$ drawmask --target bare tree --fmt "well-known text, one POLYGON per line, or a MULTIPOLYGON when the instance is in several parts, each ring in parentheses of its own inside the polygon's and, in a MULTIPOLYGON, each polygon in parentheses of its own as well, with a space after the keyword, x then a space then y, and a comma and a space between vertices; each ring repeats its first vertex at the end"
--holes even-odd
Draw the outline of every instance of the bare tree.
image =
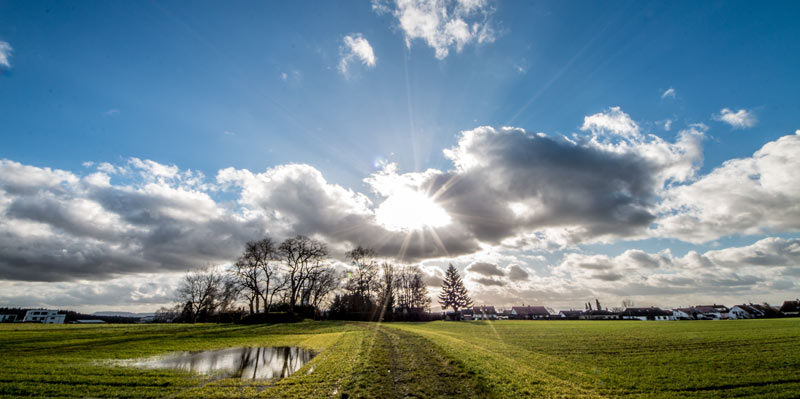
POLYGON ((294 312, 294 309, 302 293, 302 289, 313 271, 323 267, 322 262, 328 257, 328 251, 326 245, 320 241, 304 236, 299 235, 286 240, 279 246, 278 251, 279 257, 282 259, 286 274, 288 289, 288 303, 290 312, 294 312))
POLYGON ((426 311, 430 309, 431 300, 425 286, 421 270, 417 267, 403 267, 397 273, 394 284, 395 288, 395 295, 397 299, 397 308, 408 312, 415 311, 426 311))
POLYGON ((622 300, 621 304, 623 308, 627 308, 632 307, 634 306, 634 302, 632 299, 628 298, 622 300))
POLYGON ((332 266, 326 266, 312 272, 310 277, 307 280, 303 302, 312 306, 318 309, 323 301, 328 295, 339 287, 340 276, 332 266))
POLYGON ((209 265, 188 272, 181 283, 178 290, 178 300, 185 304, 185 308, 188 313, 189 321, 194 322, 197 320, 198 316, 213 313, 217 305, 217 300, 222 288, 223 278, 222 274, 216 270, 213 266, 209 265))
POLYGON ((248 301, 250 314, 257 313, 260 306, 259 302, 262 295, 260 283, 260 269, 243 257, 241 257, 229 270, 229 272, 236 283, 239 286, 241 295, 248 301))
POLYGON ((345 254, 346 258, 350 260, 353 267, 352 273, 346 288, 350 294, 355 294, 367 303, 373 302, 373 292, 377 285, 377 279, 379 270, 375 251, 371 249, 359 246, 345 254))
POLYGON ((378 302, 380 305, 380 315, 377 320, 391 320, 393 315, 395 304, 395 294, 394 290, 395 286, 396 267, 391 263, 387 262, 382 262, 381 267, 383 273, 382 280, 378 296, 378 302))

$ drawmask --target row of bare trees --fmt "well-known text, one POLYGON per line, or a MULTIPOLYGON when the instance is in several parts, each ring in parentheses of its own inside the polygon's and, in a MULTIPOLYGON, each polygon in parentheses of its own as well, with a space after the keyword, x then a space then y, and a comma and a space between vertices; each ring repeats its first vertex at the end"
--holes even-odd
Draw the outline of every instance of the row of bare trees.
POLYGON ((318 308, 325 297, 332 291, 338 287, 339 277, 328 261, 328 250, 326 245, 321 241, 304 236, 297 236, 284 241, 278 246, 269 237, 247 243, 243 254, 228 271, 249 306, 250 313, 268 313, 277 301, 288 306, 288 311, 293 312, 298 304, 310 306, 318 308))
POLYGON ((181 304, 175 309, 162 309, 163 314, 180 313, 182 319, 189 322, 209 320, 209 316, 234 311, 239 304, 245 303, 251 315, 279 310, 290 313, 316 311, 323 307, 334 292, 339 291, 330 304, 330 313, 335 317, 368 320, 391 320, 395 315, 430 311, 430 301, 421 271, 417 267, 397 266, 389 262, 379 262, 374 250, 359 246, 344 255, 351 262, 348 272, 344 274, 336 271, 330 260, 327 246, 319 240, 298 235, 278 244, 268 237, 246 243, 243 253, 232 266, 224 270, 210 266, 190 271, 183 280, 178 290, 178 298, 181 304))
POLYGON ((417 267, 396 265, 387 261, 379 262, 373 250, 360 246, 346 253, 346 258, 350 260, 351 268, 341 293, 334 297, 330 310, 332 317, 337 318, 381 321, 394 319, 401 316, 406 319, 409 314, 418 314, 430 311, 431 302, 425 286, 422 273, 417 267))

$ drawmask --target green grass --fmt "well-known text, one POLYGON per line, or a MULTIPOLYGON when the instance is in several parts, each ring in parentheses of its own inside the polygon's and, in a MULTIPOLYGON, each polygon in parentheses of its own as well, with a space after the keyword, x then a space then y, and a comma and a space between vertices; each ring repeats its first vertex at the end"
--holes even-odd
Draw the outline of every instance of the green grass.
POLYGON ((226 325, 164 325, 108 326, 0 325, 0 397, 273 397, 296 398, 323 397, 406 398, 410 397, 507 398, 527 397, 570 398, 717 398, 734 397, 797 398, 800 386, 800 319, 702 322, 647 322, 535 321, 392 323, 307 322, 295 324, 256 326, 226 325), (288 379, 257 382, 209 378, 178 371, 138 369, 120 366, 118 360, 139 358, 172 351, 284 345, 298 345, 319 351, 319 355, 288 379))

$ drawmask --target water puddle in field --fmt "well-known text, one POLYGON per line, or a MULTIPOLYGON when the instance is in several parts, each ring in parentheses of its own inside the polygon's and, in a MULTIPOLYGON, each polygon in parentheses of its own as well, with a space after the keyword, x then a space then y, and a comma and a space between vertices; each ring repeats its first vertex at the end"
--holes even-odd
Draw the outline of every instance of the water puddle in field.
POLYGON ((317 354, 304 348, 286 346, 280 347, 232 348, 208 351, 174 352, 161 356, 138 360, 128 363, 130 366, 153 369, 171 369, 189 371, 205 375, 210 375, 221 378, 236 378, 244 380, 275 379, 288 377, 312 359, 317 354))

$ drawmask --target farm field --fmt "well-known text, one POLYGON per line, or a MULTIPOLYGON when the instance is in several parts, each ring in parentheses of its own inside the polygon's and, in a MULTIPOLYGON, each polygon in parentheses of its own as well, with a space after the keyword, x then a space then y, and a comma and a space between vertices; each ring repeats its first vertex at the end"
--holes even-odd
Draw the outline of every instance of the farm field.
POLYGON ((507 398, 527 397, 558 398, 717 398, 732 397, 793 398, 800 390, 800 319, 692 322, 664 322, 520 321, 404 323, 306 322, 294 324, 253 326, 235 325, 109 325, 101 326, 0 324, 0 397, 154 397, 401 398, 412 397, 507 398), (319 354, 290 377, 276 381, 243 381, 238 379, 204 377, 186 372, 126 367, 120 362, 175 351, 288 345, 310 348, 319 354))

